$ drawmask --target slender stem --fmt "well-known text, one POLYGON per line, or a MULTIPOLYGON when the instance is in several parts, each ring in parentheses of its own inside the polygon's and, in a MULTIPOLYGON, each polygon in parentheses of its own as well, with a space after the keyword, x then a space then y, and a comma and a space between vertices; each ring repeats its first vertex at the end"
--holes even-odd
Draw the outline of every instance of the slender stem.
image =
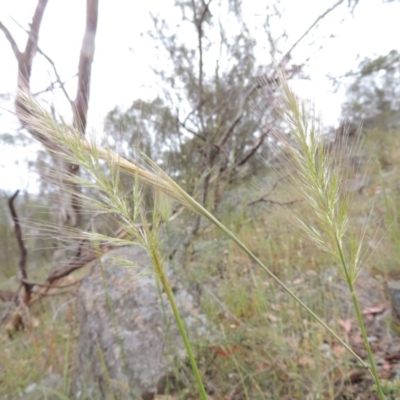
POLYGON ((358 299, 355 290, 353 280, 350 275, 347 266, 343 252, 342 248, 336 236, 336 243, 342 264, 345 275, 346 281, 350 292, 356 315, 361 332, 365 348, 366 348, 368 360, 370 365, 369 369, 373 377, 380 400, 385 400, 385 396, 381 385, 375 361, 372 352, 368 338, 358 299))
POLYGON ((196 361, 182 320, 179 313, 178 308, 175 301, 174 296, 165 273, 164 272, 163 266, 158 253, 152 241, 150 241, 150 248, 151 254, 156 271, 169 300, 173 313, 185 346, 187 351, 193 372, 198 385, 198 389, 201 400, 206 400, 208 399, 196 361))
MULTIPOLYGON (((157 166, 150 158, 143 154, 143 156, 155 169, 159 171, 170 187, 168 193, 164 192, 168 196, 170 192, 175 194, 171 197, 177 200, 187 208, 205 217, 219 228, 232 240, 258 265, 291 297, 317 321, 322 326, 346 348, 360 363, 364 368, 368 368, 368 366, 351 348, 342 338, 337 334, 319 317, 296 295, 267 267, 254 255, 242 241, 238 238, 215 217, 193 198, 187 193, 172 179, 157 166)), ((120 157, 114 161, 123 169, 132 173, 132 169, 136 171, 137 170, 136 166, 128 162, 122 163, 120 157)))
POLYGON ((376 365, 369 342, 359 303, 355 292, 353 283, 350 281, 348 283, 357 317, 358 322, 361 332, 365 347, 367 352, 368 360, 370 364, 370 370, 375 382, 377 391, 380 399, 385 400, 385 396, 382 388, 377 369, 376 365))
MULTIPOLYGON (((204 216, 219 228, 233 241, 260 267, 292 298, 304 309, 322 326, 350 353, 357 359, 364 368, 370 368, 341 337, 337 334, 300 299, 296 294, 291 291, 289 287, 283 282, 250 251, 247 246, 213 215, 187 193, 183 189, 164 173, 163 174, 166 180, 170 183, 172 190, 178 194, 178 197, 182 198, 181 202, 191 209, 199 214, 204 216)), ((151 164, 158 168, 149 158, 147 158, 151 164)))
POLYGON ((261 260, 257 258, 239 238, 238 238, 216 218, 203 207, 199 205, 198 206, 202 208, 201 213, 204 215, 212 222, 217 226, 240 247, 243 251, 265 271, 279 286, 303 308, 322 326, 342 345, 358 360, 363 367, 368 368, 368 366, 342 338, 337 334, 317 315, 292 291, 287 287, 285 283, 281 281, 278 277, 263 264, 261 260))

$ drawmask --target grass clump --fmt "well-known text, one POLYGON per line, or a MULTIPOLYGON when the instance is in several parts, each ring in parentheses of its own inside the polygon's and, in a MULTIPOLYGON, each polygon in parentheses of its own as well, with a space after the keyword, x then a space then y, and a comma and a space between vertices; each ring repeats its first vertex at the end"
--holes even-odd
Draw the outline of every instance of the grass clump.
MULTIPOLYGON (((90 179, 64 177, 74 180, 74 184, 97 189, 103 194, 95 204, 98 210, 114 215, 132 239, 124 240, 106 237, 89 232, 83 234, 92 241, 107 240, 117 245, 138 243, 148 250, 154 262, 156 274, 168 294, 168 282, 163 271, 157 228, 170 214, 165 197, 175 200, 187 209, 201 215, 208 220, 236 245, 231 245, 222 263, 214 268, 214 277, 203 274, 202 279, 227 279, 226 287, 222 284, 218 297, 209 299, 204 306, 220 325, 227 344, 216 351, 217 361, 227 375, 220 381, 225 383, 224 391, 233 391, 238 385, 243 387, 245 398, 251 398, 248 387, 262 399, 268 391, 275 399, 285 394, 299 399, 307 393, 319 392, 332 399, 337 388, 338 372, 344 356, 337 348, 342 346, 364 367, 371 370, 380 399, 384 397, 363 322, 354 286, 363 262, 362 233, 349 231, 351 196, 343 192, 342 184, 346 177, 341 149, 332 154, 323 146, 316 126, 282 77, 283 99, 280 115, 290 128, 290 134, 277 138, 284 145, 288 169, 295 172, 293 189, 305 200, 296 206, 299 212, 297 218, 298 226, 307 234, 308 240, 299 239, 296 234, 290 236, 282 229, 280 238, 270 233, 262 237, 262 224, 251 224, 245 214, 239 219, 226 217, 224 224, 200 205, 150 160, 144 156, 139 165, 128 161, 114 153, 82 139, 79 134, 66 124, 59 125, 29 97, 25 96, 25 103, 30 112, 26 123, 46 135, 58 145, 55 151, 58 156, 78 164, 92 174, 90 179), (324 315, 326 296, 322 293, 311 295, 313 301, 309 306, 295 294, 299 280, 304 279, 304 270, 293 268, 295 263, 300 263, 308 251, 310 242, 315 243, 321 252, 314 254, 308 266, 319 265, 318 258, 326 260, 326 254, 338 268, 348 285, 368 355, 368 366, 337 333, 323 321, 319 314, 324 315), (153 214, 153 230, 149 229, 141 207, 141 185, 150 186, 158 199, 153 214), (132 210, 129 200, 119 190, 119 171, 131 174, 135 179, 133 195, 135 205, 132 210), (325 354, 326 330, 331 336, 329 346, 336 349, 337 355, 325 354), (145 229, 138 230, 136 223, 139 217, 145 229), (240 229, 241 240, 229 227, 240 229), (234 368, 231 372, 224 366, 228 361, 234 368), (245 243, 251 243, 257 252, 251 251, 245 243), (108 165, 109 173, 103 173, 104 162, 108 165), (268 259, 268 266, 260 260, 268 259)), ((198 367, 192 352, 190 359, 196 377, 201 398, 206 398, 198 367)), ((182 325, 181 331, 190 356, 191 350, 182 325)), ((179 310, 174 310, 175 315, 179 326, 179 310)), ((169 298, 173 309, 174 303, 172 292, 169 298)), ((318 283, 318 273, 314 277, 318 283)))

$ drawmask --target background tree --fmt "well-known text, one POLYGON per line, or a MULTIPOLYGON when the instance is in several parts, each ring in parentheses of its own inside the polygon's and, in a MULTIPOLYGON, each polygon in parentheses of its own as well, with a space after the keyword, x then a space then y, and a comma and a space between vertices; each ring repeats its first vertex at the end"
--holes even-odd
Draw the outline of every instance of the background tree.
MULTIPOLYGON (((232 181, 244 165, 250 166, 249 173, 254 173, 260 165, 254 156, 265 143, 265 139, 271 130, 279 129, 272 111, 275 95, 277 67, 284 69, 289 77, 299 73, 299 68, 291 61, 291 52, 326 15, 345 1, 340 0, 323 12, 286 52, 280 51, 280 41, 286 38, 286 31, 276 34, 272 28, 272 21, 279 21, 281 14, 279 1, 268 8, 264 23, 265 37, 260 39, 254 33, 243 17, 242 2, 230 0, 216 4, 199 0, 187 1, 179 0, 174 3, 180 14, 177 29, 171 27, 171 21, 154 17, 153 37, 162 48, 155 47, 165 68, 157 68, 153 70, 163 84, 164 94, 152 101, 144 102, 136 101, 126 114, 117 109, 110 114, 106 125, 108 133, 119 133, 114 138, 122 149, 134 149, 137 143, 157 161, 163 163, 164 169, 185 184, 186 188, 211 210, 216 208, 227 183, 232 181), (267 50, 271 56, 269 64, 262 66, 256 62, 258 47, 256 37, 267 44, 267 50), (130 135, 123 144, 120 138, 122 133, 134 131, 134 135, 130 135)), ((78 86, 75 100, 71 100, 54 63, 38 46, 40 27, 48 0, 39 0, 29 29, 27 42, 24 51, 20 50, 10 31, 1 21, 0 27, 11 46, 18 63, 18 89, 31 92, 31 74, 34 57, 38 51, 52 66, 55 80, 50 87, 59 86, 71 106, 74 125, 84 136, 90 91, 90 80, 97 24, 98 0, 87 0, 86 29, 81 49, 78 73, 78 86)), ((60 214, 63 224, 80 227, 82 221, 79 187, 67 182, 62 177, 79 174, 79 166, 69 162, 54 160, 60 178, 58 184, 65 189, 60 199, 60 214)), ((27 127, 31 134, 50 150, 59 150, 56 145, 31 126, 27 127)), ((22 104, 18 95, 16 101, 17 115, 23 125, 32 118, 22 104)), ((196 218, 188 238, 198 232, 200 218, 196 218)), ((82 254, 80 246, 76 253, 82 254)), ((43 167, 43 176, 48 179, 43 167)))
MULTIPOLYGON (((58 84, 72 108, 73 125, 84 137, 86 126, 90 89, 91 67, 93 60, 98 14, 98 0, 86 0, 86 27, 79 58, 77 90, 75 100, 71 100, 58 73, 54 62, 39 48, 39 37, 41 25, 48 1, 44 0, 38 0, 30 26, 27 32, 28 37, 23 52, 19 48, 16 41, 8 28, 0 20, 0 29, 9 43, 16 59, 18 67, 17 76, 17 93, 15 101, 16 114, 23 127, 51 153, 56 150, 63 151, 58 145, 46 137, 42 133, 32 122, 35 117, 25 106, 22 99, 26 92, 32 95, 31 86, 31 76, 34 57, 39 52, 52 66, 56 81, 51 86, 58 84)), ((67 177, 79 175, 79 166, 72 162, 52 157, 57 174, 53 181, 61 188, 62 192, 59 196, 59 213, 60 221, 63 226, 80 227, 82 223, 82 217, 81 202, 79 194, 80 190, 79 186, 71 183, 67 177)), ((21 215, 18 215, 15 204, 15 200, 18 194, 18 190, 8 201, 9 209, 12 215, 14 229, 20 252, 19 271, 20 287, 24 287, 24 295, 14 313, 11 324, 13 331, 24 325, 23 318, 23 308, 29 306, 32 297, 34 284, 27 281, 28 277, 26 265, 27 257, 26 239, 21 228, 21 215)), ((14 300, 18 299, 18 289, 13 296, 14 300)), ((79 245, 76 252, 80 252, 79 245)))
MULTIPOLYGON (((281 51, 282 42, 288 38, 285 31, 274 32, 273 26, 281 17, 282 7, 279 1, 267 7, 263 26, 264 33, 255 33, 244 17, 242 2, 233 0, 217 3, 201 0, 176 0, 175 5, 181 14, 176 27, 171 21, 159 16, 153 16, 154 29, 150 32, 155 41, 160 67, 155 67, 154 71, 163 89, 163 94, 152 101, 135 101, 126 112, 117 107, 109 113, 105 126, 107 133, 121 143, 121 138, 130 149, 133 143, 139 144, 155 159, 162 162, 165 170, 177 178, 184 187, 210 209, 215 209, 219 202, 226 183, 232 181, 243 166, 248 166, 247 174, 254 174, 262 166, 255 156, 260 149, 267 150, 266 138, 271 131, 279 127, 273 112, 278 68, 284 69, 288 77, 300 76, 301 68, 292 62, 291 53, 296 47, 323 18, 344 2, 339 0, 317 18, 301 37, 296 40, 286 53, 281 51), (263 65, 256 60, 261 51, 271 55, 268 64, 263 65)), ((199 216, 191 230, 192 236, 198 232, 200 220, 199 216)))
POLYGON ((400 72, 400 55, 396 50, 392 50, 386 55, 375 58, 376 59, 366 58, 359 65, 358 71, 354 72, 349 72, 346 77, 352 81, 347 90, 347 101, 343 108, 345 117, 347 116, 350 124, 356 126, 362 122, 365 129, 380 128, 384 130, 399 126, 400 108, 400 86, 399 82, 400 72))
MULTIPOLYGON (((90 95, 91 66, 93 61, 95 37, 96 37, 98 13, 98 0, 86 0, 86 29, 83 38, 79 61, 77 90, 75 99, 71 100, 58 73, 54 63, 39 47, 39 37, 43 16, 45 12, 48 0, 39 0, 37 4, 29 30, 27 31, 28 37, 24 50, 20 50, 14 38, 8 28, 0 20, 0 27, 9 43, 18 63, 18 73, 17 84, 18 90, 31 92, 31 74, 34 57, 39 52, 53 67, 55 78, 54 84, 58 84, 71 106, 73 117, 73 124, 84 136, 86 127, 88 106, 90 95)), ((61 178, 56 182, 60 187, 64 187, 63 193, 59 196, 60 206, 60 219, 64 225, 81 226, 81 207, 78 193, 80 187, 72 186, 61 178)), ((54 149, 56 145, 52 143, 37 131, 25 125, 27 111, 23 107, 17 93, 16 103, 16 113, 22 125, 26 127, 32 136, 38 140, 48 149, 54 149)), ((58 170, 63 172, 65 176, 79 174, 79 167, 75 164, 53 159, 58 170)))

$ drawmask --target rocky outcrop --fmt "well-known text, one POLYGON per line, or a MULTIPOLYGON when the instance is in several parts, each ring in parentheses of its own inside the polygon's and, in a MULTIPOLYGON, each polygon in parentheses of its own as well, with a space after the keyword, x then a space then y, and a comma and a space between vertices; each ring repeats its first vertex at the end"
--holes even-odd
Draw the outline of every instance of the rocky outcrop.
MULTIPOLYGON (((100 265, 96 265, 91 274, 83 281, 78 294, 78 309, 80 328, 75 396, 81 399, 107 399, 111 398, 126 399, 152 399, 156 393, 163 393, 172 381, 171 377, 177 372, 186 360, 186 352, 166 296, 154 276, 152 263, 146 252, 139 247, 129 247, 112 251, 102 257, 100 265)), ((199 338, 207 337, 207 324, 192 295, 175 279, 173 273, 168 271, 169 278, 172 283, 176 301, 190 336, 199 338)))

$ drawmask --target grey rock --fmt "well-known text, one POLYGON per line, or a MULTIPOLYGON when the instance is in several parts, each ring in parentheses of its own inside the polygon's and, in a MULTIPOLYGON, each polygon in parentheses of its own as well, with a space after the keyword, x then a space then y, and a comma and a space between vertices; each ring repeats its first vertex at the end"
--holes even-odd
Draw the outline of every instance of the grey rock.
POLYGON ((398 321, 400 321, 400 281, 392 281, 387 283, 387 286, 390 296, 392 310, 392 314, 394 318, 398 321))
MULTIPOLYGON (((122 399, 134 398, 152 399, 155 394, 163 392, 171 376, 186 360, 186 351, 166 295, 157 285, 152 263, 145 250, 138 247, 129 247, 112 251, 101 258, 101 267, 95 266, 89 276, 84 279, 78 294, 78 311, 80 327, 78 367, 76 372, 77 380, 75 397, 82 399, 94 398, 99 399, 117 398, 122 399), (128 265, 123 259, 131 261, 136 265, 128 265)), ((201 313, 192 296, 175 278, 171 270, 167 273, 172 284, 176 302, 187 329, 191 336, 208 337, 207 320, 201 313)))

